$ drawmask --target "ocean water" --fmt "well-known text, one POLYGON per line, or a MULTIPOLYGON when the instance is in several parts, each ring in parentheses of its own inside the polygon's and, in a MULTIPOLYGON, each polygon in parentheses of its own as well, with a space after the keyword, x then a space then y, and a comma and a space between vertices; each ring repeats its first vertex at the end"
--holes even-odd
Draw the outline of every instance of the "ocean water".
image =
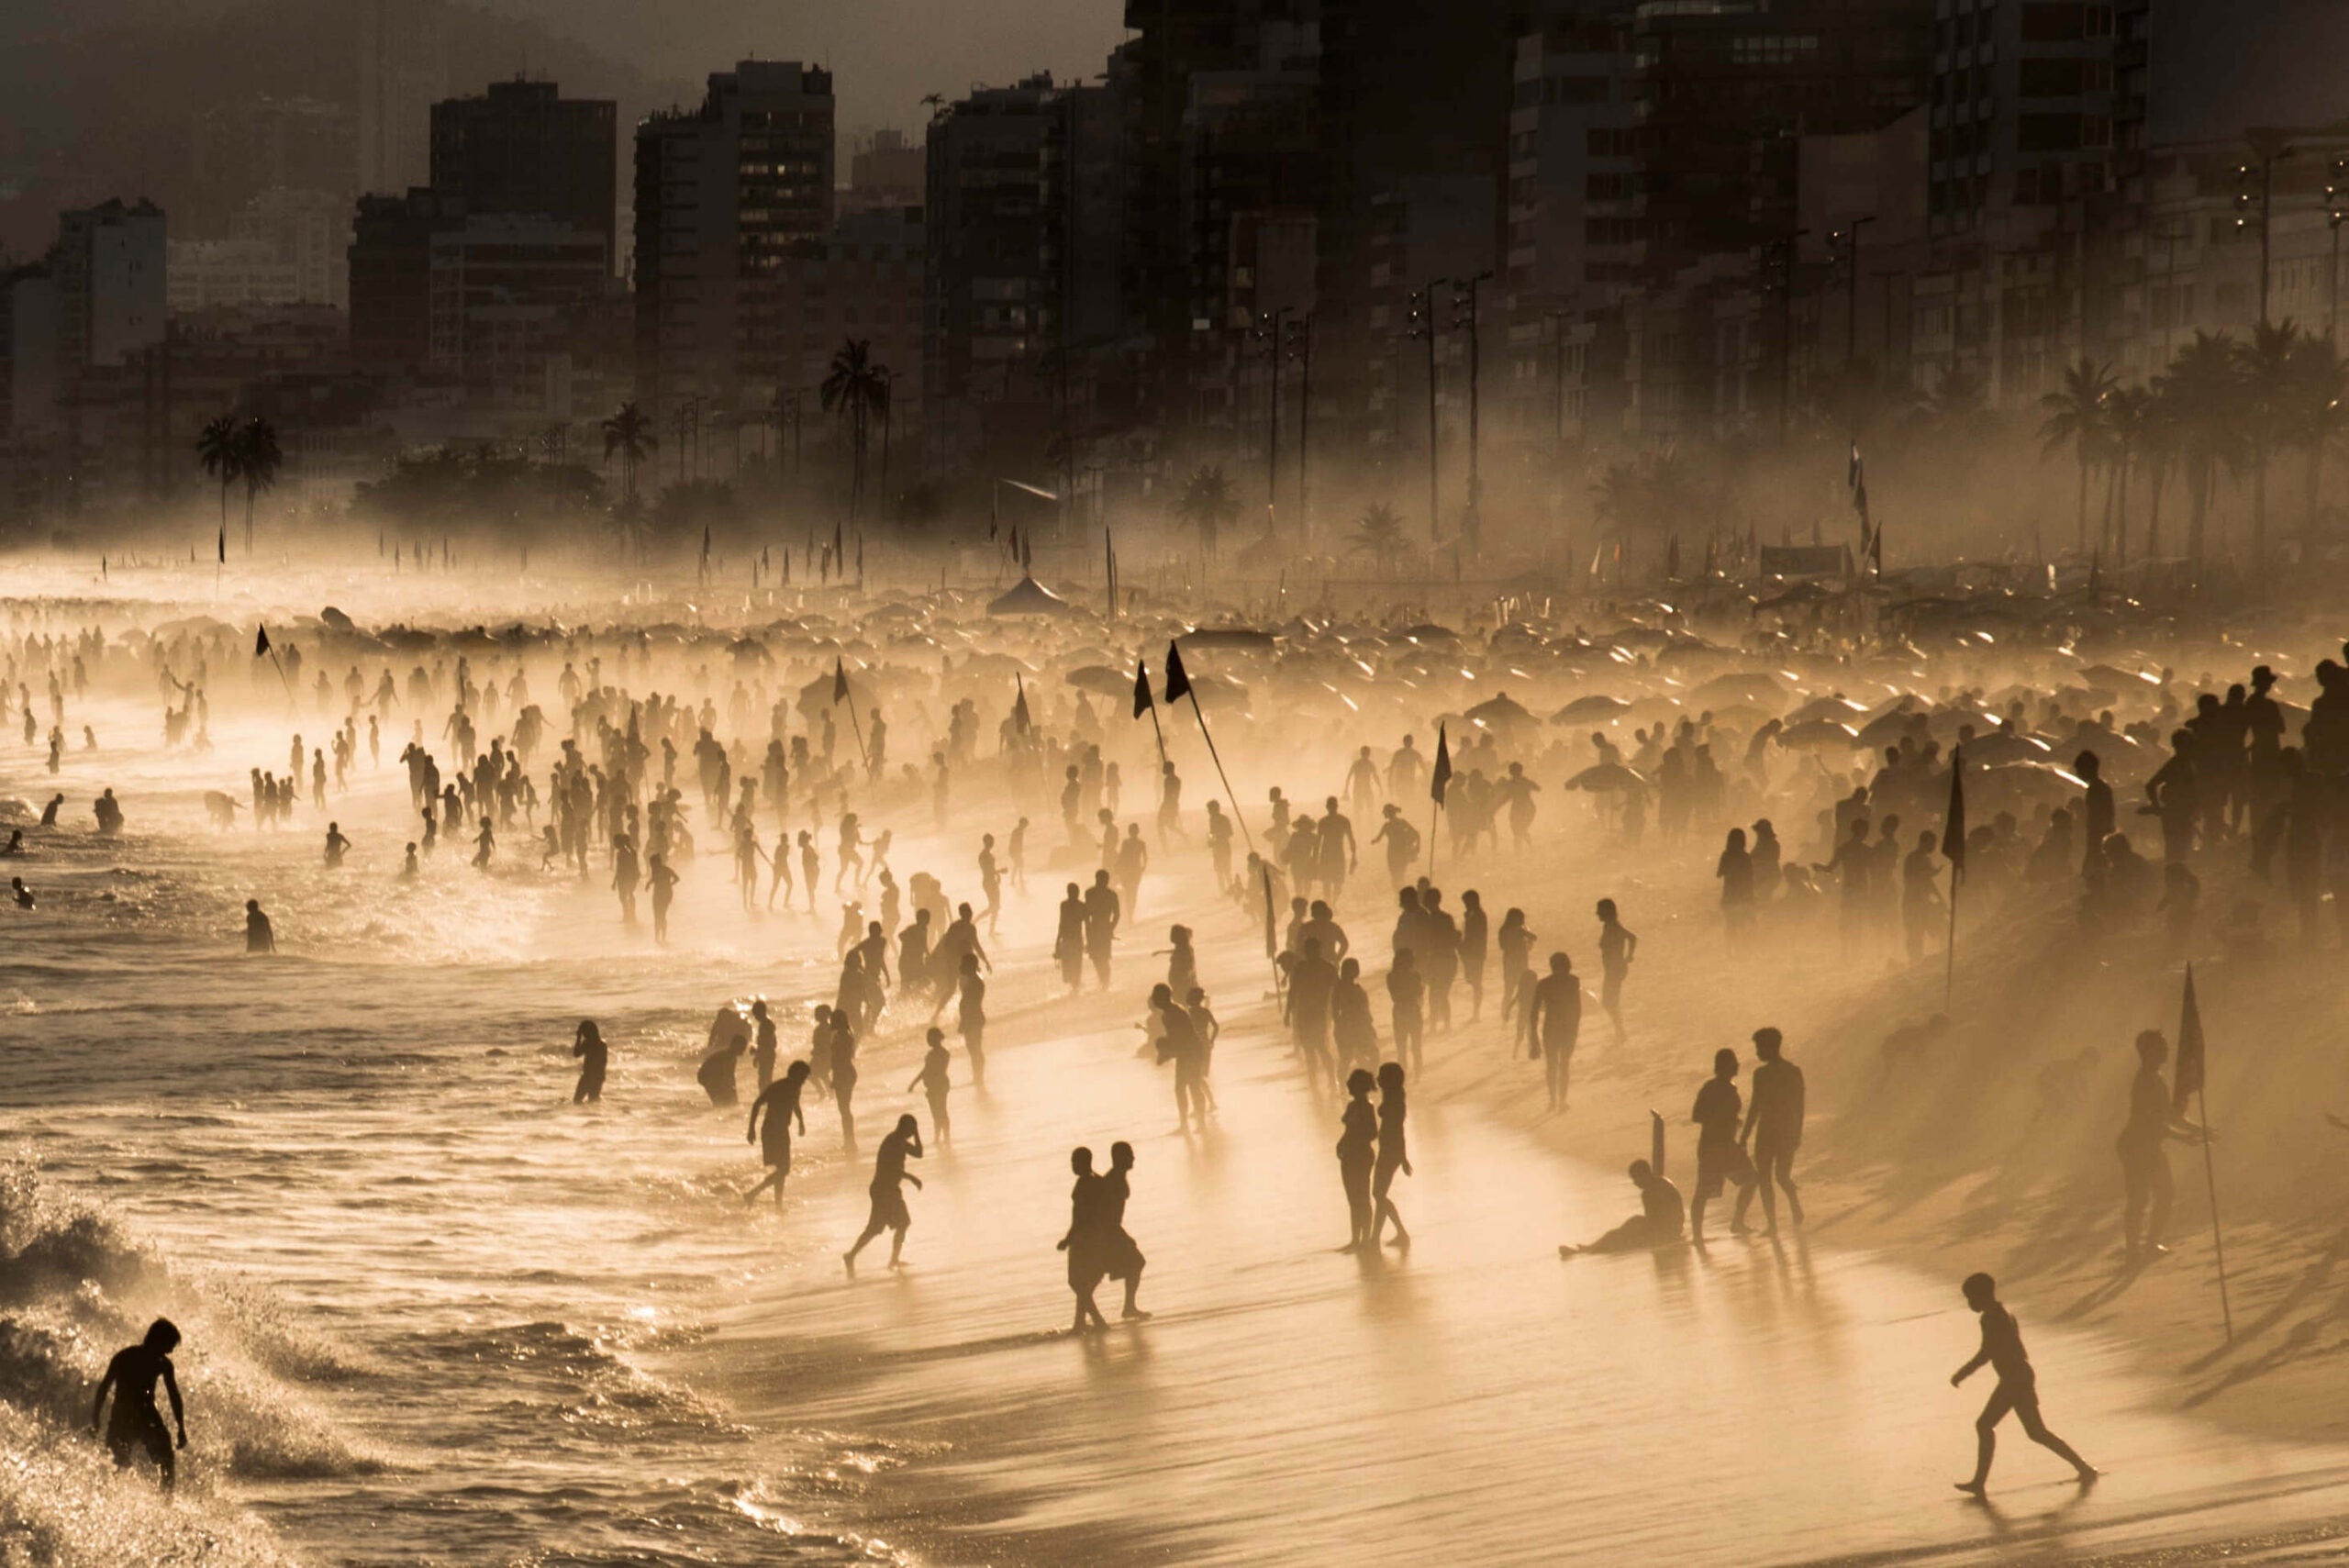
MULTIPOLYGON (((988 1091, 974 1092, 956 1052, 955 1139, 930 1146, 904 1270, 886 1271, 883 1241, 852 1283, 837 1259, 863 1219, 866 1174, 814 1095, 782 1213, 737 1196, 759 1173, 737 1110, 711 1110, 692 1077, 716 1006, 756 993, 784 1010, 785 1059, 803 1048, 807 1006, 831 991, 838 913, 744 915, 716 859, 692 868, 672 949, 624 930, 602 885, 544 873, 520 840, 484 875, 451 842, 414 886, 395 881, 406 799, 391 762, 284 832, 212 831, 200 795, 284 754, 288 722, 267 713, 217 716, 211 760, 161 754, 151 705, 118 693, 89 704, 106 749, 67 762, 68 826, 20 864, 41 902, 0 932, 0 1561, 70 1563, 1430 1562, 1750 1563, 1988 1560, 2166 1544, 2349 1510, 2349 1459, 2332 1450, 2253 1443, 2198 1426, 2094 1339, 2028 1324, 2052 1422, 2113 1474, 2087 1493, 2008 1427, 1994 1507, 1954 1500, 1985 1384, 1946 1387, 1976 1332, 1949 1283, 1800 1240, 1562 1263, 1554 1244, 1597 1235, 1629 1209, 1620 1159, 1644 1147, 1638 1129, 1570 1162, 1481 1115, 1474 1096, 1414 1098, 1409 1252, 1342 1258, 1333 1108, 1308 1092, 1268 1026, 1261 951, 1186 870, 1151 882, 1116 991, 1065 1000, 1043 959, 1059 877, 1039 872, 997 937, 988 1091), (1073 1340, 1055 1240, 1067 1222, 1067 1148, 1126 1139, 1139 1151, 1130 1228, 1150 1256, 1147 1324, 1073 1340), (176 1501, 110 1471, 86 1434, 88 1396, 106 1356, 161 1311, 181 1323, 192 1446, 176 1501), (1179 917, 1202 929, 1202 966, 1227 1026, 1213 1131, 1177 1137, 1165 1073, 1138 1057, 1133 1013, 1155 965, 1141 937, 1179 917), (614 1049, 604 1104, 572 1106, 571 1029, 594 1017, 614 1049), (272 911, 282 955, 248 962, 239 941, 245 897, 272 911), (87 831, 86 798, 106 784, 131 812, 117 840, 87 831), (340 872, 318 854, 328 814, 358 842, 340 872)), ((922 1017, 899 1011, 861 1051, 863 1147, 908 1108, 922 1017)), ((980 795, 941 840, 908 821, 896 869, 963 867, 976 839, 1031 806, 980 795)), ((0 740, 0 799, 47 797, 37 754, 0 740)))

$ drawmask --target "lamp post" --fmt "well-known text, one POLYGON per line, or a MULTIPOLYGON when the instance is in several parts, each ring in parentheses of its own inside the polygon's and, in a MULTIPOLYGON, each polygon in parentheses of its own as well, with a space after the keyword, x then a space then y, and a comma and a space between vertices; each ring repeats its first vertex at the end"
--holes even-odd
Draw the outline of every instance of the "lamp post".
POLYGON ((1440 329, 1434 315, 1434 291, 1451 281, 1443 276, 1431 279, 1423 289, 1409 294, 1408 336, 1424 339, 1426 347, 1428 436, 1428 475, 1431 544, 1441 540, 1439 477, 1436 335, 1440 329))
POLYGON ((1311 541, 1311 520, 1309 509, 1309 443, 1314 311, 1308 309, 1287 326, 1287 351, 1300 361, 1300 411, 1298 424, 1298 528, 1300 543, 1309 551, 1311 541))
POLYGON ((2269 322, 2272 186, 2274 165, 2295 150, 2277 130, 2254 129, 2246 135, 2254 161, 2236 166, 2238 190, 2234 203, 2238 233, 2252 226, 2254 202, 2259 256, 2258 321, 2263 327, 2269 322))
POLYGON ((1481 528, 1481 496, 1479 417, 1480 347, 1479 287, 1494 276, 1488 268, 1455 285, 1453 302, 1455 313, 1464 309, 1465 317, 1455 314, 1453 326, 1468 333, 1469 432, 1469 470, 1466 505, 1464 514, 1462 535, 1464 548, 1473 555, 1479 549, 1481 528))
POLYGON ((1293 306, 1282 306, 1268 313, 1260 313, 1253 335, 1267 345, 1269 375, 1266 521, 1268 538, 1275 531, 1279 427, 1280 363, 1284 348, 1284 329, 1289 317, 1295 313, 1293 306))
POLYGON ((1846 371, 1850 370, 1856 360, 1856 328, 1861 281, 1860 254, 1860 228, 1876 220, 1874 215, 1864 215, 1851 218, 1843 228, 1831 231, 1830 239, 1844 247, 1844 257, 1848 269, 1846 371))

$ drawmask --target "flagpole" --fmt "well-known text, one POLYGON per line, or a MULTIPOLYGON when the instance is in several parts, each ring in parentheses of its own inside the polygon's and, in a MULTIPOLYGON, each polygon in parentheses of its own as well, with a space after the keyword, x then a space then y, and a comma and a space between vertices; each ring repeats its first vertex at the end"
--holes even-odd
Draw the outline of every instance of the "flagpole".
POLYGON ((2210 1148, 2210 1130, 2207 1105, 2207 1085, 2198 1090, 2198 1105, 2202 1116, 2202 1144, 2206 1172, 2206 1183, 2210 1208, 2219 1285, 2226 1340, 2231 1345, 2232 1341, 2232 1318, 2224 1258, 2222 1234, 2221 1229, 2216 1195, 2214 1166, 2210 1148))
POLYGON ((1962 884, 1962 873, 1954 867, 1949 899, 1949 916, 1945 963, 1944 1013, 1951 1011, 1954 995, 1954 940, 1956 929, 1959 889, 1962 884))
POLYGON ((1254 853, 1252 836, 1239 807, 1227 774, 1198 704, 1196 688, 1187 691, 1198 724, 1223 787, 1235 821, 1239 824, 1250 851, 1254 853))

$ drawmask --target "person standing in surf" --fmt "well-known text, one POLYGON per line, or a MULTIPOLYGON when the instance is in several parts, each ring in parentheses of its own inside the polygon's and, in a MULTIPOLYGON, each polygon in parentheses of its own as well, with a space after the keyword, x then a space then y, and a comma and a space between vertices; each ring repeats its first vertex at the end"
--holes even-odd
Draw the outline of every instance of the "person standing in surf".
POLYGON ((842 1258, 847 1273, 853 1280, 857 1255, 885 1229, 893 1233, 889 1266, 894 1269, 900 1266, 903 1244, 911 1220, 902 1187, 908 1181, 918 1190, 924 1184, 905 1168, 907 1158, 922 1158, 924 1151, 916 1118, 905 1113, 880 1145, 869 1190, 871 1208, 866 1227, 842 1258))
POLYGON ((807 1062, 794 1061, 781 1078, 766 1085, 751 1105, 746 1131, 746 1141, 758 1141, 768 1173, 759 1184, 744 1195, 745 1204, 754 1201, 761 1192, 772 1188, 778 1213, 782 1205, 785 1183, 791 1164, 793 1123, 802 1136, 807 1130, 800 1095, 809 1072, 807 1062), (760 1135, 760 1121, 763 1111, 766 1118, 763 1139, 760 1135))
POLYGON ((607 1073, 608 1050, 594 1020, 582 1020, 576 1029, 571 1054, 582 1063, 573 1095, 573 1105, 599 1103, 607 1073))
POLYGON ((105 1440, 117 1468, 128 1468, 138 1451, 142 1451, 160 1468, 161 1487, 168 1495, 176 1484, 173 1445, 155 1403, 155 1385, 160 1380, 169 1398, 179 1451, 187 1447, 183 1399, 170 1356, 182 1340, 180 1331, 165 1318, 152 1321, 141 1342, 118 1351, 111 1358, 96 1391, 93 1409, 92 1430, 96 1431, 106 1412, 109 1390, 114 1396, 112 1417, 105 1422, 105 1440))

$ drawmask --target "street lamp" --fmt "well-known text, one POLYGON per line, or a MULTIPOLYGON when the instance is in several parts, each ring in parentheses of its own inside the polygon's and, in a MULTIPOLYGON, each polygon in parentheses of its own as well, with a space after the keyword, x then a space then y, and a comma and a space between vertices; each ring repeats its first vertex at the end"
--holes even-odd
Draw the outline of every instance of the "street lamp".
POLYGON ((1428 468, 1430 506, 1431 543, 1440 542, 1438 424, 1437 412, 1438 381, 1435 336, 1441 329, 1434 314, 1435 290, 1452 281, 1442 276, 1431 279, 1424 288, 1408 294, 1408 336, 1423 339, 1426 345, 1427 395, 1429 452, 1428 468))
POLYGON ((2259 245, 2259 322, 2263 327, 2269 322, 2271 211, 2274 164, 2297 150, 2283 139, 2281 133, 2269 129, 2253 129, 2247 136, 2254 161, 2236 165, 2237 193, 2234 202, 2236 229, 2241 234, 2255 222, 2259 245))

